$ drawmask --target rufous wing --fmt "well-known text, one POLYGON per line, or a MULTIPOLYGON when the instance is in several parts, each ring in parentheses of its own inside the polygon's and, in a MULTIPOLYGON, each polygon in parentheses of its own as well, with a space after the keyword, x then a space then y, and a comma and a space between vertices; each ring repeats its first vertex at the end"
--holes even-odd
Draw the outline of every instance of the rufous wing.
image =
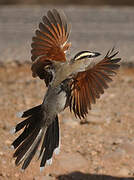
POLYGON ((70 110, 73 111, 76 117, 83 118, 87 115, 89 109, 91 109, 91 104, 96 102, 96 99, 100 97, 100 95, 104 93, 104 89, 107 89, 108 87, 108 83, 112 81, 111 75, 112 76, 116 74, 115 70, 116 71, 119 67, 120 65, 117 63, 122 59, 120 58, 115 58, 115 55, 119 52, 113 53, 114 49, 110 50, 112 51, 108 51, 108 52, 104 58, 98 63, 91 68, 89 66, 89 69, 83 72, 79 72, 75 78, 74 79, 71 85, 70 107, 70 110))
POLYGON ((68 24, 65 16, 63 12, 62 11, 58 11, 55 9, 54 8, 51 12, 50 10, 47 12, 47 16, 45 16, 41 19, 44 21, 39 24, 39 29, 35 31, 36 36, 31 40, 33 41, 31 45, 32 49, 31 51, 32 55, 31 58, 33 62, 32 68, 33 76, 35 77, 43 73, 43 69, 45 65, 48 65, 46 61, 59 61, 63 62, 66 61, 66 57, 65 54, 68 49, 71 45, 71 44, 67 42, 69 36, 70 30, 70 24, 68 24))

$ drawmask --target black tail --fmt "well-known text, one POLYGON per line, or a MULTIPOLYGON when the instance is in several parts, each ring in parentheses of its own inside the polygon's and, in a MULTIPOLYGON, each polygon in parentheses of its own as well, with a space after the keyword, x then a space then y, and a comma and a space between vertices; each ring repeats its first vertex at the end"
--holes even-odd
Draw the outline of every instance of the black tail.
POLYGON ((23 161, 22 169, 26 169, 30 163, 38 148, 41 141, 42 141, 42 144, 39 157, 41 157, 41 163, 40 165, 41 169, 45 166, 46 162, 51 163, 50 159, 52 158, 54 150, 55 152, 59 146, 59 127, 58 116, 55 117, 51 125, 46 129, 44 129, 41 125, 42 120, 41 105, 39 105, 24 112, 20 114, 22 118, 26 118, 25 120, 16 125, 12 132, 16 133, 17 132, 23 128, 24 128, 23 132, 20 134, 18 138, 16 138, 12 145, 16 150, 13 156, 14 157, 16 158, 15 164, 18 165, 23 161))

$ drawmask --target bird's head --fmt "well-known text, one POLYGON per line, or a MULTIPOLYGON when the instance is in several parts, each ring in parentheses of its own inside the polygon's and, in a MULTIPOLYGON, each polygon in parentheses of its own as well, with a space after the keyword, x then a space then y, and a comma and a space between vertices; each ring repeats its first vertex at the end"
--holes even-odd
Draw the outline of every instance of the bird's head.
POLYGON ((74 74, 80 72, 86 71, 87 69, 92 67, 92 64, 93 66, 96 60, 95 61, 92 59, 100 55, 101 55, 101 54, 97 52, 86 51, 82 51, 78 53, 73 57, 75 58, 71 59, 70 64, 72 64, 72 68, 74 72, 74 74))
POLYGON ((73 62, 76 61, 84 59, 88 59, 86 58, 90 59, 88 58, 93 58, 98 56, 101 55, 101 54, 97 52, 86 51, 82 51, 78 53, 77 53, 72 60, 73 62))

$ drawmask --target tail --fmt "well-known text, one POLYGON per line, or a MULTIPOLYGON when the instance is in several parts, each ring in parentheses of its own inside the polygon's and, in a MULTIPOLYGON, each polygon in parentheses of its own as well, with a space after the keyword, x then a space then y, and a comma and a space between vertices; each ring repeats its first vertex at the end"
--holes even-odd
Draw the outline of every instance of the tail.
POLYGON ((13 156, 14 157, 16 158, 15 164, 18 165, 23 161, 22 170, 26 169, 30 163, 38 148, 42 140, 42 144, 40 152, 39 158, 41 158, 40 169, 41 171, 45 166, 46 162, 50 164, 51 164, 52 160, 53 152, 55 151, 56 155, 58 153, 59 149, 59 127, 58 116, 54 117, 54 119, 51 125, 47 128, 45 128, 41 126, 42 122, 41 105, 38 106, 34 107, 22 113, 18 113, 19 117, 26 118, 25 120, 16 125, 16 127, 12 129, 12 133, 15 133, 19 131, 24 128, 23 132, 15 140, 12 144, 12 147, 16 150, 13 156))

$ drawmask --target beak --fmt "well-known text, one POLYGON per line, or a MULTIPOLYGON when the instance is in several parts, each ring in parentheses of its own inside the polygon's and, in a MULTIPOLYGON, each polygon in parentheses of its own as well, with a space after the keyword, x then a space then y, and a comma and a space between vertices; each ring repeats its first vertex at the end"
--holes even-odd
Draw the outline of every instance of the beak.
POLYGON ((91 57, 93 58, 98 56, 101 55, 100 53, 96 52, 91 52, 91 57))

